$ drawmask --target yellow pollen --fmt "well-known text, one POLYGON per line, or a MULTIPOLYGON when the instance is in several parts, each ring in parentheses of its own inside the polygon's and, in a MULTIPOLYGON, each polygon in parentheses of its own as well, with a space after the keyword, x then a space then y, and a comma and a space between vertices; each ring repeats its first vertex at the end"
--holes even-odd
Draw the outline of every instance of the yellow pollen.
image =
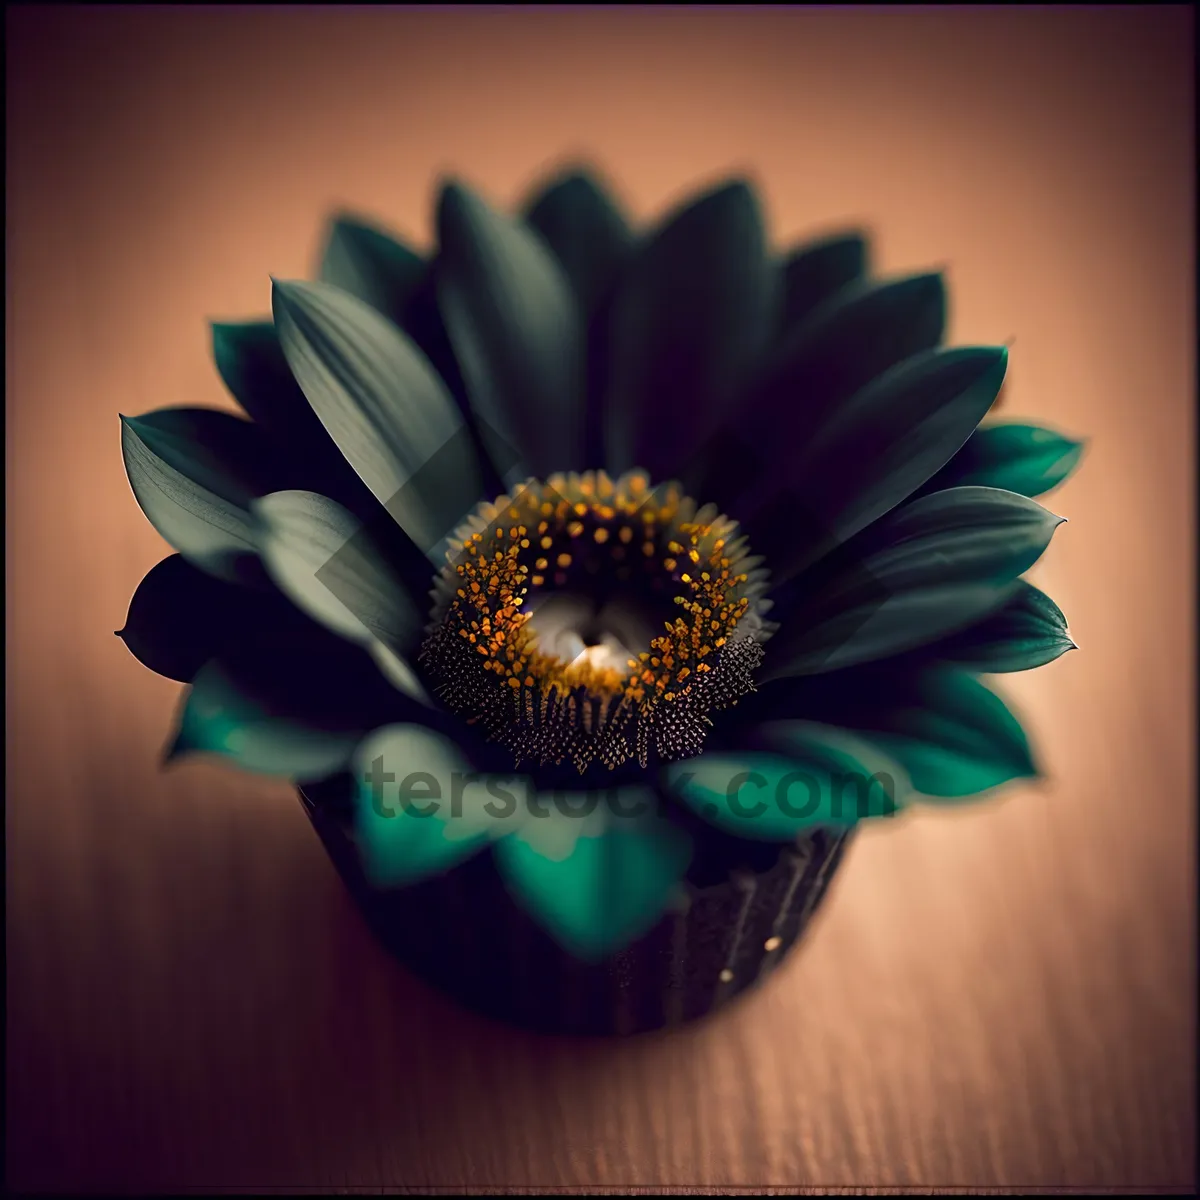
POLYGON ((615 481, 600 471, 550 477, 478 510, 485 532, 460 531, 441 576, 438 624, 422 650, 447 704, 469 722, 482 722, 490 737, 512 747, 519 757, 546 755, 541 762, 560 762, 559 753, 583 768, 593 757, 611 767, 655 749, 669 759, 698 752, 700 735, 679 731, 712 724, 706 713, 735 703, 748 689, 755 658, 735 657, 726 675, 724 646, 743 657, 747 651, 732 637, 762 589, 739 570, 748 551, 740 537, 733 552, 725 552, 738 528, 724 516, 697 522, 695 503, 670 484, 649 494, 646 476, 631 473, 615 481), (603 646, 594 646, 567 661, 539 644, 539 622, 530 620, 532 589, 566 587, 578 555, 563 549, 567 538, 605 548, 578 562, 602 581, 647 580, 646 604, 670 605, 676 619, 657 624, 658 632, 614 659, 603 646), (635 540, 641 548, 645 566, 618 565, 635 540), (661 707, 679 703, 690 714, 682 724, 661 707))

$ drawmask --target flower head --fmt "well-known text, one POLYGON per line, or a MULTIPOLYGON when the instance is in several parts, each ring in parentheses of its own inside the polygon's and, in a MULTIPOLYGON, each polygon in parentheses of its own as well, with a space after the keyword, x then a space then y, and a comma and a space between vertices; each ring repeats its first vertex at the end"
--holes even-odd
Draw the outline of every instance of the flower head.
POLYGON ((1008 363, 1004 347, 945 347, 945 289, 940 274, 874 279, 863 234, 834 235, 779 257, 769 250, 754 190, 741 180, 716 186, 638 234, 590 172, 556 178, 511 218, 456 182, 439 192, 436 249, 426 258, 358 219, 334 219, 318 282, 273 282, 272 320, 212 326, 219 373, 251 420, 204 408, 163 409, 122 423, 126 468, 140 507, 176 551, 141 582, 122 636, 146 666, 189 683, 171 752, 215 751, 245 768, 307 782, 353 772, 356 832, 368 871, 382 885, 414 879, 491 845, 513 893, 577 954, 600 956, 640 935, 668 905, 700 839, 782 844, 814 828, 893 814, 915 798, 962 798, 1036 772, 1021 725, 976 675, 1038 667, 1074 646, 1054 602, 1022 579, 1062 521, 1033 500, 1062 481, 1078 461, 1081 445, 1034 425, 980 424, 997 398, 1008 363))

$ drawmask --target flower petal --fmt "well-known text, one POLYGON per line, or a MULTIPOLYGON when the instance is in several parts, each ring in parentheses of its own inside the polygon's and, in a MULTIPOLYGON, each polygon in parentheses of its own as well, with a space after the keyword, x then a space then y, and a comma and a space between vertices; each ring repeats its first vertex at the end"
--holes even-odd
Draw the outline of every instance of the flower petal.
POLYGON ((410 305, 428 269, 422 257, 385 232, 349 213, 340 213, 331 218, 319 274, 321 280, 355 296, 404 329, 410 305))
POLYGON ((1014 423, 998 423, 977 429, 943 469, 927 482, 923 493, 951 487, 977 485, 1004 489, 1029 497, 1037 497, 1050 491, 1063 482, 1076 468, 1082 456, 1084 445, 1043 427, 1014 423))
POLYGON ((869 249, 865 234, 856 231, 834 235, 801 244, 788 255, 783 264, 783 296, 780 328, 785 334, 813 314, 816 309, 843 288, 865 277, 869 269, 869 249))
POLYGON ((320 279, 358 297, 398 325, 424 354, 453 397, 469 429, 483 478, 484 493, 495 496, 504 490, 503 473, 511 467, 516 455, 510 454, 496 467, 480 439, 463 380, 436 303, 436 264, 427 262, 389 233, 357 217, 344 213, 332 220, 321 267, 320 279))
POLYGON ((159 675, 188 683, 205 663, 232 642, 252 640, 294 618, 295 623, 305 620, 273 588, 245 589, 204 573, 176 553, 160 561, 141 581, 132 597, 124 627, 116 633, 138 661, 159 675))
POLYGON ((365 873, 377 887, 400 886, 446 870, 481 849, 491 838, 502 836, 512 828, 487 810, 497 811, 492 799, 482 800, 493 778, 476 773, 451 739, 415 724, 394 724, 377 730, 362 743, 354 757, 356 830, 365 873))
POLYGON ((274 281, 273 304, 281 346, 298 383, 332 439, 375 496, 419 548, 434 561, 442 561, 446 541, 460 520, 482 498, 480 474, 470 435, 451 396, 424 356, 401 330, 362 301, 328 284, 274 281))
POLYGON ((904 801, 908 784, 903 770, 881 750, 847 732, 810 722, 791 721, 758 731, 764 748, 705 755, 668 766, 664 778, 670 793, 715 827, 737 837, 759 841, 792 841, 805 830, 818 826, 848 827, 865 818, 893 815, 904 801))
POLYGON ((763 690, 760 712, 804 718, 812 716, 853 730, 901 763, 916 791, 926 796, 952 799, 973 795, 1016 779, 1038 776, 1024 730, 1002 700, 967 671, 942 666, 913 671, 894 669, 889 663, 804 680, 784 681, 763 690))
POLYGON ((495 845, 496 863, 515 899, 565 948, 582 960, 597 960, 628 945, 656 925, 688 868, 692 840, 684 830, 659 813, 655 795, 650 788, 628 788, 602 804, 599 792, 563 793, 540 797, 546 816, 524 821, 518 831, 495 845))
POLYGON ((1033 501, 995 488, 958 488, 930 494, 894 512, 834 553, 798 582, 807 597, 790 609, 782 629, 771 640, 760 679, 830 671, 897 654, 974 624, 1006 603, 1016 590, 1015 580, 1043 554, 1055 529, 1063 521, 1033 501))
POLYGON ((624 216, 603 185, 586 169, 573 169, 559 175, 540 189, 525 207, 525 220, 539 233, 554 252, 578 298, 582 315, 586 318, 593 314, 615 278, 633 243, 633 234, 624 216))
POLYGON ((628 266, 613 301, 605 433, 608 465, 613 472, 642 467, 655 479, 678 479, 687 487, 702 476, 704 464, 722 448, 717 427, 732 398, 759 357, 772 331, 778 294, 777 268, 768 258, 761 214, 753 189, 741 180, 718 186, 669 215, 628 266))
POLYGON ((355 747, 372 728, 422 712, 422 707, 388 685, 364 651, 329 636, 313 625, 311 635, 270 636, 226 650, 200 669, 182 704, 168 760, 203 751, 223 756, 247 771, 296 779, 323 778, 346 765, 355 747))
POLYGON ((556 470, 579 469, 583 452, 583 331, 578 301, 562 268, 540 236, 519 222, 493 211, 480 197, 459 183, 446 184, 438 205, 439 256, 437 262, 438 299, 445 326, 463 374, 472 407, 479 419, 480 435, 497 465, 516 458, 505 479, 511 484, 531 474, 542 477, 556 470))
MULTIPOLYGON (((419 646, 425 618, 368 530, 335 502, 307 491, 276 492, 254 503, 253 510, 260 523, 260 555, 273 580, 305 612, 332 631, 368 647, 379 641, 399 655, 412 654, 419 646)), ((415 698, 423 699, 423 691, 414 691, 415 698)))
POLYGON ((758 508, 749 500, 742 522, 756 550, 770 561, 773 582, 781 583, 912 495, 963 446, 994 400, 1006 372, 1007 352, 1003 347, 941 350, 916 355, 873 381, 837 410, 788 462, 788 486, 758 508))
POLYGON ((950 662, 975 671, 990 673, 1007 673, 1032 669, 1049 663, 1077 646, 1067 633, 1066 618, 1051 598, 1025 581, 1020 581, 1014 594, 1004 606, 979 623, 923 648, 920 652, 925 659, 950 662))
POLYGON ((241 582, 247 581, 247 558, 253 560, 255 545, 248 505, 252 498, 272 489, 278 480, 279 469, 262 431, 249 422, 223 411, 194 408, 161 409, 136 418, 122 417, 122 448, 126 472, 137 502, 158 532, 193 564, 218 577, 241 582))

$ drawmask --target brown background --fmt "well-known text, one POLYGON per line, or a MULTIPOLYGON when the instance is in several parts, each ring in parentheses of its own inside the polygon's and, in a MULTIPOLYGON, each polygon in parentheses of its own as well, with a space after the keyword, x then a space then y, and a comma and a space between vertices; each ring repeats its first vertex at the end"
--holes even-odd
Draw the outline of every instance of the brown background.
POLYGON ((8 1172, 19 1188, 756 1185, 1186 1187, 1193 1179, 1193 353, 1192 30, 1189 10, 608 11, 17 11, 9 40, 8 611, 8 1172), (117 416, 171 404, 229 404, 208 359, 205 319, 266 313, 269 277, 310 274, 325 211, 349 203, 425 243, 436 174, 458 170, 500 203, 514 202, 541 167, 564 154, 595 155, 640 218, 727 169, 754 171, 780 242, 859 218, 874 226, 883 270, 947 266, 955 341, 1015 341, 1006 408, 1093 440, 1082 472, 1048 503, 1070 519, 1035 575, 1065 607, 1081 651, 1004 686, 1036 735, 1050 780, 967 811, 919 814, 860 839, 811 942, 765 990, 710 1026, 599 1049, 511 1034, 448 1007, 382 955, 362 928, 290 790, 202 762, 159 773, 156 760, 179 688, 146 672, 114 637, 135 584, 166 549, 135 507, 121 468, 117 416))

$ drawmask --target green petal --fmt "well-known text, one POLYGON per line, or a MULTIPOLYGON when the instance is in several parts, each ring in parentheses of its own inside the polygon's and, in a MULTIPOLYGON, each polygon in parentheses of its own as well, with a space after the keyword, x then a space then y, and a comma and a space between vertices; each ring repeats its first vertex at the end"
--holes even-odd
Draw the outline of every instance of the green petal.
POLYGON ((277 432, 286 433, 292 425, 295 412, 306 414, 313 424, 320 428, 292 375, 279 345, 274 326, 270 320, 240 322, 213 322, 210 327, 214 362, 222 379, 230 393, 255 422, 277 432))
POLYGON ((425 618, 366 529, 335 502, 310 492, 290 491, 274 493, 255 503, 253 510, 260 523, 260 554, 266 568, 279 587, 306 613, 335 633, 368 646, 378 641, 402 655, 418 649, 425 618))
POLYGON ((497 465, 511 461, 514 450, 520 461, 507 471, 508 482, 580 467, 583 453, 583 331, 579 305, 564 271, 539 235, 522 224, 492 210, 480 197, 459 183, 446 184, 438 206, 439 257, 437 261, 438 300, 447 332, 460 365, 483 441, 497 465))
POLYGON ((255 422, 263 426, 275 444, 285 447, 288 463, 287 480, 272 488, 297 487, 332 498, 369 526, 377 539, 385 542, 410 590, 423 592, 429 584, 429 561, 378 502, 327 433, 292 374, 271 321, 212 324, 213 356, 226 386, 255 422))
POLYGON ((1016 590, 1016 579, 1039 559, 1062 520, 1030 499, 990 488, 957 488, 921 498, 889 515, 820 564, 804 587, 808 597, 789 613, 781 631, 771 639, 761 679, 829 671, 902 653, 978 622, 1007 602, 1016 590))
POLYGON ((496 863, 512 893, 561 945, 582 960, 598 960, 629 945, 657 924, 685 873, 691 857, 691 839, 682 829, 658 813, 654 792, 649 788, 623 789, 615 806, 597 792, 539 797, 548 815, 526 820, 517 832, 495 845, 496 863))
MULTIPOLYGON (((141 580, 132 598, 123 629, 116 631, 132 654, 146 667, 165 677, 188 683, 208 660, 234 641, 253 639, 290 621, 295 611, 274 589, 252 590, 236 586, 204 573, 177 554, 163 559, 141 580)), ((295 621, 304 620, 295 613, 295 621)))
MULTIPOLYGON (((968 672, 945 666, 904 670, 891 663, 856 668, 820 677, 784 681, 764 687, 749 717, 751 723, 765 716, 771 719, 761 729, 810 718, 840 726, 869 742, 900 765, 915 791, 927 797, 959 798, 1037 774, 1025 733, 1003 701, 968 672)), ((756 730, 748 736, 755 740, 773 736, 756 730)))
POLYGON ((633 242, 633 234, 624 216, 602 184, 586 170, 572 170, 558 176, 542 188, 524 208, 526 221, 541 235, 553 251, 572 285, 585 318, 594 312, 613 281, 633 242))
POLYGON ((488 791, 489 785, 497 784, 497 777, 475 774, 457 746, 445 736, 413 724, 396 724, 375 731, 359 748, 353 761, 356 783, 356 833, 366 875, 378 887, 400 886, 446 870, 482 848, 490 840, 510 832, 518 816, 515 812, 507 818, 492 814, 504 811, 503 792, 488 791))
POLYGON ((967 797, 1017 779, 1034 777, 1038 775, 1023 728, 1001 699, 971 675, 964 672, 931 671, 918 676, 907 704, 895 695, 878 713, 870 733, 873 740, 905 766, 916 789, 927 796, 951 799, 967 797))
POLYGON ((263 433, 251 423, 224 411, 193 408, 161 409, 136 418, 122 417, 122 449, 127 475, 138 504, 159 533, 191 563, 213 575, 235 581, 246 579, 245 557, 255 554, 255 541, 248 506, 252 498, 272 489, 278 478, 278 468, 263 433))
POLYGON ((368 731, 421 708, 389 686, 364 651, 335 639, 325 640, 318 626, 310 636, 265 636, 259 642, 232 647, 200 669, 184 699, 168 759, 202 751, 225 757, 244 770, 292 779, 322 778, 343 767, 368 731))
POLYGON ((341 213, 331 219, 319 274, 321 280, 355 296, 403 328, 410 306, 428 268, 421 256, 385 232, 348 213, 341 213))
POLYGON ((736 837, 762 841, 792 841, 805 830, 818 826, 848 827, 863 819, 893 815, 903 802, 909 786, 903 770, 878 748, 844 731, 811 722, 777 722, 758 731, 758 739, 767 749, 708 754, 669 766, 664 773, 669 791, 710 824, 736 837))
POLYGON ((301 388, 335 443, 375 496, 423 552, 436 562, 444 555, 445 542, 465 514, 481 499, 480 474, 469 432, 445 386, 410 339, 392 323, 358 299, 327 284, 274 281, 273 305, 282 348, 301 388))
POLYGON ((954 663, 979 672, 1000 673, 1023 671, 1047 664, 1077 646, 1067 632, 1066 618, 1050 597, 1022 580, 1012 598, 1001 608, 983 621, 926 648, 926 657, 954 663))
POLYGON ((752 511, 744 523, 753 544, 771 563, 773 582, 785 581, 832 546, 843 542, 909 497, 956 453, 989 408, 1005 377, 1008 353, 1003 347, 941 350, 914 356, 868 385, 834 413, 798 454, 789 457, 790 485, 782 497, 775 497, 767 514, 752 511), (775 549, 785 536, 791 544, 787 549, 775 549), (808 536, 796 536, 804 528, 808 536))
POLYGON ((679 478, 687 487, 700 478, 707 461, 721 453, 717 424, 771 335, 777 296, 777 270, 768 257, 761 213, 752 187, 736 180, 713 189, 671 214, 630 263, 613 301, 605 435, 608 465, 615 472, 641 466, 655 479, 679 478))
POLYGON ((992 424, 977 429, 959 451, 925 487, 926 492, 957 486, 975 485, 1000 488, 1029 497, 1045 494, 1063 482, 1078 466, 1085 444, 1067 438, 1051 430, 1026 424, 992 424))
POLYGON ((869 267, 869 248, 864 235, 858 232, 830 235, 820 240, 802 244, 786 258, 783 267, 783 295, 781 328, 785 332, 792 329, 843 288, 867 275, 869 267))

